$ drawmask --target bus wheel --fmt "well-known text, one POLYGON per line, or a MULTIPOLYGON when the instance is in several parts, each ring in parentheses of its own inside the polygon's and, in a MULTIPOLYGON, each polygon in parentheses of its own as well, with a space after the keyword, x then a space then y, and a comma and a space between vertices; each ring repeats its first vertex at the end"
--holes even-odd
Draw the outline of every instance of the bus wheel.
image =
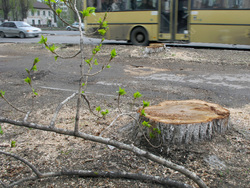
POLYGON ((138 27, 134 29, 131 34, 131 41, 133 45, 141 46, 145 46, 148 45, 149 42, 147 33, 145 29, 143 28, 138 27))

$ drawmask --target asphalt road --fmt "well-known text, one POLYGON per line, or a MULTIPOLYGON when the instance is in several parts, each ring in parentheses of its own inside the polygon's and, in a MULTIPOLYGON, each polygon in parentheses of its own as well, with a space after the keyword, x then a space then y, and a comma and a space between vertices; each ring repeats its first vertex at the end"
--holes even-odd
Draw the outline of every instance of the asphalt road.
MULTIPOLYGON (((48 38, 48 42, 51 43, 66 44, 77 44, 79 43, 80 35, 79 31, 42 31, 41 35, 48 38)), ((7 37, 9 38, 0 38, 0 43, 37 43, 40 41, 40 37, 34 38, 23 38, 23 39, 16 37, 11 37, 13 38, 7 37)), ((84 43, 87 44, 96 44, 100 42, 100 39, 85 37, 84 35, 84 43)), ((104 43, 121 44, 125 44, 128 42, 124 41, 107 40, 106 39, 104 43)))
MULTIPOLYGON (((234 107, 239 107, 244 105, 250 103, 250 51, 217 50, 188 48, 169 48, 167 52, 159 57, 157 53, 146 56, 142 53, 145 47, 138 47, 130 45, 113 44, 105 45, 104 50, 101 54, 104 62, 108 61, 110 52, 113 48, 117 49, 118 55, 112 68, 107 70, 96 76, 90 78, 87 93, 91 95, 106 96, 114 98, 119 87, 127 88, 128 93, 139 91, 144 94, 145 99, 149 100, 153 99, 158 102, 168 99, 174 100, 187 99, 199 99, 217 103, 225 106, 234 107)), ((73 60, 61 59, 54 63, 54 57, 48 54, 46 50, 40 47, 36 47, 26 51, 27 46, 21 44, 38 42, 39 38, 24 39, 14 38, 5 38, 1 40, 0 57, 0 64, 1 88, 8 87, 10 82, 15 83, 14 79, 23 79, 25 74, 24 68, 28 68, 32 58, 37 57, 41 57, 40 70, 36 75, 36 86, 40 88, 45 89, 66 92, 66 93, 76 91, 78 86, 79 72, 79 66, 73 66, 73 60), (7 40, 20 41, 14 46, 8 45, 4 46, 7 40)), ((73 39, 78 40, 77 32, 73 31, 70 32, 64 31, 55 35, 47 33, 49 41, 51 36, 54 40, 62 40, 66 43, 72 43, 73 39)))

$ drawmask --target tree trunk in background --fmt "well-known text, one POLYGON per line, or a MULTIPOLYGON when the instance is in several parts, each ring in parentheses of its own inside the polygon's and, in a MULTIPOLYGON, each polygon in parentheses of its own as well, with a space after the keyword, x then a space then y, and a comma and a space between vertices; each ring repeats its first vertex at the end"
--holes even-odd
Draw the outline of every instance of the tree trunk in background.
POLYGON ((1 0, 2 9, 4 14, 4 20, 8 20, 8 15, 10 11, 11 7, 10 6, 9 0, 1 0))
POLYGON ((133 136, 136 144, 140 144, 141 140, 146 136, 150 143, 154 145, 181 144, 188 144, 194 142, 198 142, 204 140, 209 140, 217 133, 221 134, 225 133, 229 126, 229 120, 230 112, 226 109, 217 104, 209 103, 204 101, 198 100, 185 100, 183 101, 166 101, 159 104, 160 105, 146 107, 145 112, 146 116, 139 115, 138 120, 139 121, 138 125, 135 125, 134 135, 133 136), (149 124, 142 125, 144 121, 148 122, 149 124))

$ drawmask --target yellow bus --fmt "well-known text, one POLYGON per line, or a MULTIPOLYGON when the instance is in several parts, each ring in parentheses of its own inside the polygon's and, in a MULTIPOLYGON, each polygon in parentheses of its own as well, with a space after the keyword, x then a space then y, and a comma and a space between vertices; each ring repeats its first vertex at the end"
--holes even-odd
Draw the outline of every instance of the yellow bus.
POLYGON ((146 45, 151 41, 174 42, 178 41, 187 42, 215 43, 228 44, 237 44, 250 45, 250 0, 85 0, 85 7, 96 7, 96 16, 90 16, 84 21, 87 28, 87 32, 98 27, 97 21, 102 17, 103 17, 105 12, 108 12, 108 16, 107 20, 110 28, 106 34, 106 39, 123 40, 131 42, 135 45, 146 45))

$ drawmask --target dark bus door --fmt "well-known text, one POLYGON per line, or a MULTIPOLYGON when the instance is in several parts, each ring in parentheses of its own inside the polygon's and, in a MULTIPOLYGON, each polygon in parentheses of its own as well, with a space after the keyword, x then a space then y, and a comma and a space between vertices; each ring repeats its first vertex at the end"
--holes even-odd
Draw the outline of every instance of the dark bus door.
POLYGON ((161 1, 160 12, 160 26, 159 30, 160 30, 159 36, 159 40, 180 41, 184 41, 189 40, 188 23, 189 9, 190 5, 189 0, 163 0, 161 1))

